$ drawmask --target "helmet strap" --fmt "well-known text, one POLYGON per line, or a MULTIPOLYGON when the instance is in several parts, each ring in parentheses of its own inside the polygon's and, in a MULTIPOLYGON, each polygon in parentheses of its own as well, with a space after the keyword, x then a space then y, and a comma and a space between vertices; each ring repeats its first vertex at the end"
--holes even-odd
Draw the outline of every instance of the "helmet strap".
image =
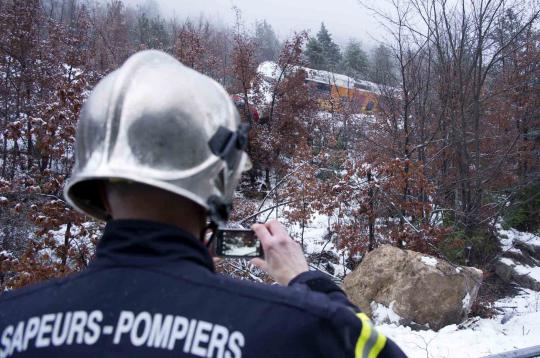
MULTIPOLYGON (((211 152, 226 162, 228 169, 232 169, 235 167, 237 160, 235 152, 244 151, 247 146, 250 127, 248 123, 240 123, 236 131, 232 131, 224 126, 220 126, 217 131, 208 142, 211 152)), ((209 224, 206 228, 212 230, 212 234, 207 243, 208 248, 215 238, 218 228, 223 225, 228 221, 232 207, 231 203, 226 202, 218 196, 213 195, 207 200, 209 224)))
POLYGON ((215 237, 218 227, 224 225, 228 221, 230 213, 232 206, 224 201, 216 195, 212 195, 207 201, 208 207, 208 212, 209 224, 206 228, 212 230, 212 234, 210 238, 207 243, 208 247, 212 242, 215 237))
POLYGON ((212 153, 225 161, 229 169, 233 168, 235 164, 235 151, 243 151, 247 146, 250 127, 248 123, 240 123, 238 129, 234 132, 222 126, 219 127, 217 131, 212 137, 208 143, 212 153))

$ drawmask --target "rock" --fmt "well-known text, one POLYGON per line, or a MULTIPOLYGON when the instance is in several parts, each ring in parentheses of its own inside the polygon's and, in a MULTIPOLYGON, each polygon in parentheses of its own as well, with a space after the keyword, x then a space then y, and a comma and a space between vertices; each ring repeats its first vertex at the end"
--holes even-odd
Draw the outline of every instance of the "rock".
POLYGON ((331 251, 322 251, 322 252, 310 254, 308 257, 310 262, 314 262, 318 264, 321 263, 330 263, 339 264, 339 257, 335 252, 331 251))
POLYGON ((372 314, 372 303, 381 304, 392 309, 394 313, 403 319, 399 322, 410 324, 427 325, 432 329, 437 330, 447 325, 460 323, 466 318, 477 295, 482 279, 482 271, 471 267, 456 267, 442 260, 426 255, 412 251, 399 249, 389 245, 385 245, 367 254, 358 267, 343 280, 343 287, 350 299, 369 315, 372 314))
POLYGON ((521 240, 515 240, 514 245, 515 247, 523 252, 525 252, 533 258, 537 260, 540 260, 540 245, 536 245, 535 243, 526 242, 521 240))
POLYGON ((522 287, 538 291, 540 291, 540 242, 537 236, 529 233, 521 233, 514 230, 507 230, 506 233, 512 234, 501 237, 501 241, 503 248, 503 252, 500 258, 494 264, 494 271, 505 283, 515 283, 522 287))
POLYGON ((507 253, 495 263, 495 272, 504 282, 509 283, 515 282, 522 287, 538 291, 540 291, 540 266, 528 264, 522 262, 530 262, 530 256, 524 256, 521 260, 515 252, 512 253, 507 253))

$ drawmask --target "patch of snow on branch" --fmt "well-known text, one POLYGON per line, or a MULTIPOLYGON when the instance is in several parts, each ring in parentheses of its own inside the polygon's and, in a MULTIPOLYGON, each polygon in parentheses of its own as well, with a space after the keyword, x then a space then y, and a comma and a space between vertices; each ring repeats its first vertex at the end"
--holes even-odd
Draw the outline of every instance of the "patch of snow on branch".
POLYGON ((422 256, 421 261, 425 264, 429 266, 436 267, 437 263, 438 263, 437 259, 436 259, 432 257, 426 256, 422 256))
POLYGON ((15 259, 16 258, 13 254, 12 252, 6 250, 2 250, 1 252, 0 250, 0 257, 11 259, 15 259))

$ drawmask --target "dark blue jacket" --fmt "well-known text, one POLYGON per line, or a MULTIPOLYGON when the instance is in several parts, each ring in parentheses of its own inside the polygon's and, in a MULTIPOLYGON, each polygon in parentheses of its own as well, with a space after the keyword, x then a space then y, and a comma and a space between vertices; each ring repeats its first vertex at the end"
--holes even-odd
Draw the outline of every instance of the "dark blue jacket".
POLYGON ((216 273, 207 250, 195 237, 175 227, 146 221, 122 220, 108 223, 93 262, 86 270, 68 277, 0 295, 0 357, 15 356, 66 357, 196 357, 362 357, 372 356, 397 357, 405 356, 395 344, 375 331, 366 316, 348 301, 344 293, 329 279, 317 272, 304 273, 295 278, 288 287, 261 284, 233 279, 216 273))

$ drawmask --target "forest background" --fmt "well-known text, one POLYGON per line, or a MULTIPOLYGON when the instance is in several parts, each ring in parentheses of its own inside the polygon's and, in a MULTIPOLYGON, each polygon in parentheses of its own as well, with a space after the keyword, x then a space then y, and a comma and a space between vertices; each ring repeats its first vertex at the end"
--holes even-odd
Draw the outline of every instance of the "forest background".
MULTIPOLYGON (((365 253, 384 243, 427 253, 456 263, 483 268, 488 280, 495 260, 501 252, 495 231, 499 225, 537 233, 540 229, 540 45, 537 8, 519 2, 500 0, 446 2, 435 0, 395 1, 392 15, 379 14, 392 40, 368 51, 355 39, 340 49, 323 23, 318 33, 297 32, 280 41, 267 21, 245 24, 237 8, 235 26, 214 25, 204 18, 178 20, 164 17, 155 6, 128 7, 120 0, 97 2, 86 0, 0 0, 0 291, 9 290, 83 269, 90 262, 103 225, 72 210, 62 198, 62 189, 73 167, 75 132, 80 108, 94 85, 136 51, 152 48, 168 52, 186 65, 209 76, 249 103, 240 113, 252 126, 248 149, 254 168, 245 175, 235 198, 233 220, 245 223, 277 217, 301 228, 297 238, 304 245, 303 232, 316 214, 328 216, 326 239, 340 249, 341 259, 350 270, 356 267, 365 253), (304 66, 343 74, 378 84, 378 108, 372 113, 359 113, 353 98, 325 96, 306 85, 304 66), (257 69, 262 61, 277 62, 272 79, 265 78, 257 69), (265 115, 253 118, 252 105, 265 115), (320 106, 321 99, 331 105, 320 106)), ((249 278, 254 274, 246 265, 223 265, 223 271, 249 278)))

